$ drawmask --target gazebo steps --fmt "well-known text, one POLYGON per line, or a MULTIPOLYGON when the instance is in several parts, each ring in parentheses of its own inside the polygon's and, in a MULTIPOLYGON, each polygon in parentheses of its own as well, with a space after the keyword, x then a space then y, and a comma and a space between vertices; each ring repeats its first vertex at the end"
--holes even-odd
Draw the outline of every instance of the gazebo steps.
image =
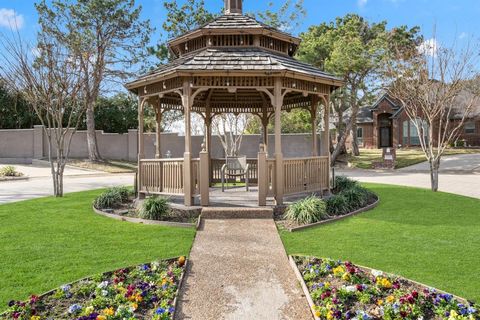
POLYGON ((247 208, 233 207, 207 207, 203 208, 201 213, 202 219, 273 219, 273 208, 257 208, 251 207, 247 208))

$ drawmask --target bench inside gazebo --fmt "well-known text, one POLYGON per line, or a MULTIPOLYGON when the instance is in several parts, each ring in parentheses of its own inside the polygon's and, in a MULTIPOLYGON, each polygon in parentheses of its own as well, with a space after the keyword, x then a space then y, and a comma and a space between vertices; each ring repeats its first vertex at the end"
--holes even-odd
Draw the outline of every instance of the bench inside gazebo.
POLYGON ((259 117, 262 123, 263 141, 259 144, 257 157, 248 159, 250 183, 255 185, 258 206, 265 206, 269 197, 273 198, 276 205, 283 205, 284 197, 292 194, 328 191, 330 187, 329 132, 329 98, 332 91, 342 85, 342 81, 310 65, 297 61, 293 57, 300 43, 299 39, 263 24, 250 17, 242 15, 242 0, 225 0, 225 14, 207 24, 169 42, 169 50, 176 60, 127 84, 127 88, 139 96, 139 141, 137 186, 140 197, 156 194, 182 196, 186 206, 194 205, 197 198, 201 206, 210 206, 211 194, 219 194, 210 187, 221 180, 221 169, 226 160, 210 158, 212 143, 212 121, 215 116, 224 113, 248 113, 259 117), (299 158, 284 158, 282 152, 281 114, 300 107, 310 111, 312 127, 312 156, 299 158), (161 152, 160 124, 164 111, 179 110, 183 112, 185 123, 185 150, 183 158, 173 159, 163 159, 161 152), (155 159, 145 159, 144 141, 143 137, 144 111, 147 105, 155 109, 157 126, 155 159), (191 117, 192 112, 200 114, 204 120, 206 136, 198 158, 192 158, 191 117), (273 117, 274 121, 274 155, 268 155, 265 148, 268 142, 267 127, 273 117), (318 125, 320 121, 322 129, 318 143, 318 125), (324 118, 318 121, 321 114, 324 118))

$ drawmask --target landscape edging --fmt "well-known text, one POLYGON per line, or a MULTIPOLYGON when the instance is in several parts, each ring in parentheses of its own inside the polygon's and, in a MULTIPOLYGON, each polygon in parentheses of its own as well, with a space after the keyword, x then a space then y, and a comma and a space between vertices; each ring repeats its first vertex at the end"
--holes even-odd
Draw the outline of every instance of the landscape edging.
MULTIPOLYGON (((175 294, 174 305, 174 310, 173 314, 172 319, 175 319, 176 310, 177 310, 178 297, 180 293, 180 289, 183 283, 184 278, 187 271, 189 260, 188 258, 185 258, 184 270, 182 274, 175 294)), ((72 285, 84 281, 92 279, 96 275, 92 275, 79 279, 75 280, 63 285, 72 285)), ((39 298, 43 298, 56 292, 59 288, 55 288, 38 295, 39 298)), ((181 256, 177 257, 157 260, 158 261, 171 261, 178 260, 181 256)), ((134 268, 139 266, 143 264, 139 264, 126 267, 124 268, 127 269, 134 268)), ((99 274, 104 275, 114 271, 107 271, 99 274)), ((5 314, 7 311, 3 312, 0 312, 0 316, 5 314)), ((153 262, 149 262, 149 264, 153 262)))
POLYGON ((92 204, 92 208, 96 214, 102 215, 102 216, 114 219, 116 220, 148 225, 158 225, 176 227, 189 228, 193 227, 198 229, 197 224, 193 223, 187 223, 175 222, 165 221, 147 220, 139 218, 128 217, 124 217, 116 214, 107 213, 96 208, 92 204))
POLYGON ((379 205, 380 199, 377 195, 376 197, 376 201, 373 203, 363 208, 356 210, 345 215, 340 216, 330 219, 321 221, 314 223, 296 227, 286 229, 290 232, 294 232, 299 231, 313 227, 314 227, 330 223, 342 220, 349 217, 357 215, 364 212, 369 211, 373 209, 379 205))
MULTIPOLYGON (((315 320, 321 320, 321 318, 317 317, 314 310, 315 305, 309 291, 297 265, 292 255, 289 255, 288 257, 291 266, 301 286, 308 303, 313 316, 315 320)), ((400 278, 406 280, 411 283, 425 288, 431 288, 433 287, 398 275, 386 272, 379 270, 384 274, 391 277, 396 278, 400 278)), ((437 292, 445 294, 450 294, 457 300, 464 303, 468 303, 468 300, 464 298, 458 296, 436 288, 435 289, 437 292)), ((375 269, 356 264, 355 266, 359 267, 369 272, 375 271, 375 269)), ((301 255, 297 255, 297 257, 302 257, 301 255)))
POLYGON ((29 180, 29 176, 20 176, 18 177, 0 177, 0 182, 17 181, 25 180, 29 180))

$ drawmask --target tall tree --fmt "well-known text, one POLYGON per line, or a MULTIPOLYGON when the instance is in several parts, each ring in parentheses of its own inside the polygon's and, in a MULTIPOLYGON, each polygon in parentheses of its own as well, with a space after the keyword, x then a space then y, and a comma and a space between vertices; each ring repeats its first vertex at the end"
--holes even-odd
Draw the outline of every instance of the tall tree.
POLYGON ((435 38, 432 42, 434 46, 421 45, 419 54, 410 54, 407 59, 398 59, 387 66, 386 71, 388 92, 394 98, 400 101, 411 123, 417 130, 421 147, 430 166, 431 188, 433 192, 438 191, 439 181, 439 170, 442 156, 446 148, 458 139, 465 122, 473 107, 480 105, 480 80, 478 66, 478 50, 468 46, 462 49, 437 45, 435 38))
POLYGON ((0 129, 28 129, 39 122, 31 105, 26 101, 22 95, 8 87, 7 82, 1 79, 0 80, 0 129))
POLYGON ((101 159, 96 138, 94 111, 103 84, 110 81, 117 82, 128 77, 147 54, 146 49, 152 30, 149 21, 140 21, 141 6, 136 6, 134 0, 56 0, 50 1, 42 0, 35 5, 39 15, 39 23, 43 31, 77 55, 84 79, 86 80, 83 86, 83 96, 86 109, 87 141, 90 161, 96 161, 101 159))
MULTIPOLYGON (((386 59, 392 57, 389 53, 392 46, 389 42, 394 41, 398 44, 397 48, 410 47, 412 42, 419 38, 418 28, 409 29, 403 26, 391 31, 387 30, 387 25, 385 21, 378 23, 370 23, 363 18, 355 14, 349 14, 331 23, 324 23, 318 26, 310 27, 308 31, 300 35, 303 41, 298 54, 299 59, 315 65, 342 78, 345 82, 350 115, 349 119, 332 155, 333 164, 345 146, 345 142, 349 134, 354 135, 353 144, 354 154, 359 155, 358 146, 355 139, 357 114, 365 98, 369 97, 368 93, 377 89, 380 85, 376 77, 380 73, 386 59)), ((340 99, 346 99, 345 94, 340 99)))
POLYGON ((84 79, 76 54, 47 34, 40 32, 38 47, 39 57, 33 57, 31 48, 24 44, 20 38, 14 38, 0 37, 0 44, 2 63, 0 67, 0 75, 7 80, 8 85, 32 106, 38 118, 43 126, 43 130, 48 142, 48 154, 53 182, 55 196, 59 197, 63 196, 63 175, 65 166, 68 160, 72 138, 83 117, 86 107, 82 102, 82 90, 84 79))

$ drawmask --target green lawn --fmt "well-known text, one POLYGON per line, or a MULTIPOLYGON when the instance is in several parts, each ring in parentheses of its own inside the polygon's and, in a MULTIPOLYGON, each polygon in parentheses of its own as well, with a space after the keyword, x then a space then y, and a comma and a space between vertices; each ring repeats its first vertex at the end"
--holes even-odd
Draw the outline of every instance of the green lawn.
POLYGON ((288 253, 308 255, 346 260, 362 265, 401 275, 470 299, 480 301, 479 273, 480 267, 480 200, 443 193, 433 193, 427 190, 394 186, 367 184, 365 185, 378 194, 381 200, 380 205, 372 211, 335 223, 296 233, 281 231, 281 236, 288 253))
POLYGON ((134 224, 114 220, 97 215, 91 209, 92 200, 101 191, 91 191, 67 195, 63 199, 45 198, 4 205, 0 205, 0 310, 4 310, 9 299, 26 299, 28 295, 41 293, 68 282, 94 274, 122 267, 174 256, 188 255, 195 233, 194 229, 175 228, 134 224))
MULTIPOLYGON (((373 163, 382 161, 382 149, 360 149, 360 156, 356 157, 348 154, 348 162, 351 167, 366 169, 372 169, 373 163)), ((410 148, 406 149, 397 149, 396 167, 397 169, 406 167, 426 161, 423 151, 419 148, 410 148)), ((463 149, 459 148, 457 149, 449 148, 451 149, 446 149, 444 155, 471 154, 480 153, 480 149, 463 149)))

